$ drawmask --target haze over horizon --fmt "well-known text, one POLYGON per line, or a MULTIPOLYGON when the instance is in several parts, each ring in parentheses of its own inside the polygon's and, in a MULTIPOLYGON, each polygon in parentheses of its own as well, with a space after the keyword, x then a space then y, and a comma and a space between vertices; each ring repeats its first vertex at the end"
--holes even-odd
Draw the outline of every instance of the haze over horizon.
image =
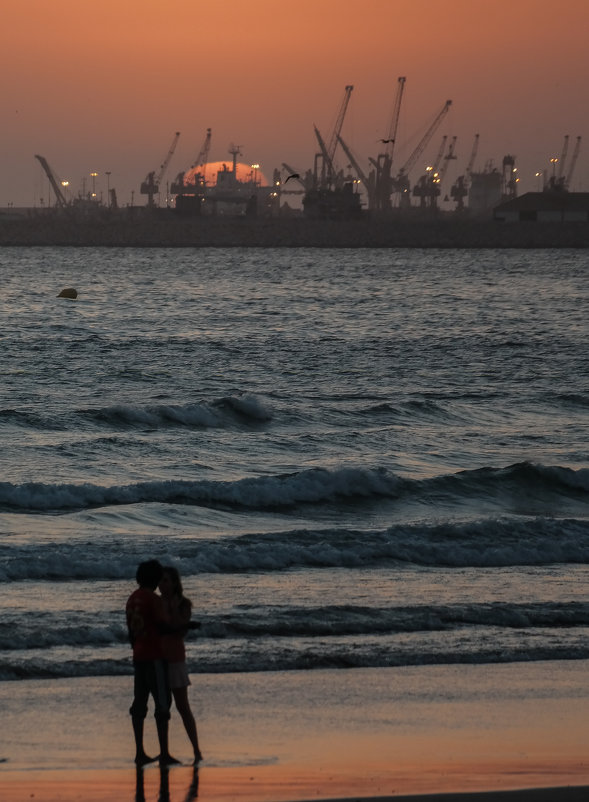
MULTIPOLYGON (((400 166, 446 99, 454 103, 411 176, 414 183, 438 149, 442 136, 457 137, 456 160, 448 171, 446 191, 454 177, 465 171, 476 133, 480 135, 475 171, 492 161, 500 169, 505 154, 515 155, 521 193, 542 188, 537 173, 551 171, 550 159, 561 155, 565 134, 569 136, 569 160, 577 136, 584 138, 570 189, 589 191, 589 117, 584 84, 589 65, 585 39, 589 16, 588 0, 562 0, 557 7, 545 0, 498 0, 491 6, 482 0, 362 0, 282 0, 237 0, 205 4, 189 0, 124 0, 53 0, 20 0, 4 9, 4 40, 1 52, 4 110, 0 206, 37 206, 48 201, 48 183, 34 154, 42 154, 61 179, 68 180, 75 195, 94 182, 97 193, 106 195, 107 182, 116 189, 120 205, 146 203, 139 184, 164 161, 175 131, 182 133, 165 179, 191 166, 201 148, 207 127, 212 129, 210 160, 230 162, 229 144, 239 144, 244 164, 258 164, 268 180, 284 161, 301 171, 312 168, 317 145, 312 125, 330 135, 347 84, 354 86, 342 133, 364 170, 380 151, 389 126, 399 76, 407 76, 394 161, 400 166)), ((337 159, 341 167, 348 163, 342 153, 337 159)))

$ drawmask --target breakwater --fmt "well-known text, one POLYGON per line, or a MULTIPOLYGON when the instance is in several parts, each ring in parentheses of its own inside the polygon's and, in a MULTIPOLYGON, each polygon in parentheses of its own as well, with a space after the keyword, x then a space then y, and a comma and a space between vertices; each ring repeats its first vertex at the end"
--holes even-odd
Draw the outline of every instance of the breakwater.
POLYGON ((531 223, 507 224, 490 220, 474 221, 456 218, 424 219, 391 216, 387 219, 335 220, 312 220, 301 218, 202 217, 189 220, 158 214, 132 216, 116 215, 95 219, 71 219, 65 215, 40 214, 29 218, 0 220, 0 246, 36 246, 53 245, 129 247, 279 247, 408 248, 589 248, 589 225, 582 223, 547 224, 531 223))

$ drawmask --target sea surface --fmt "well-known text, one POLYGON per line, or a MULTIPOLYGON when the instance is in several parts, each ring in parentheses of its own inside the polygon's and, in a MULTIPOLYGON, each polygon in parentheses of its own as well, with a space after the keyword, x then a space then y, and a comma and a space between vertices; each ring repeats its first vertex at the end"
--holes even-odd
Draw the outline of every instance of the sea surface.
POLYGON ((574 250, 168 249, 2 248, 0 257, 0 681, 131 674, 132 666, 123 613, 139 561, 153 557, 179 568, 201 629, 186 642, 191 673, 589 659, 589 255, 574 250), (65 286, 78 289, 77 301, 56 297, 65 286))

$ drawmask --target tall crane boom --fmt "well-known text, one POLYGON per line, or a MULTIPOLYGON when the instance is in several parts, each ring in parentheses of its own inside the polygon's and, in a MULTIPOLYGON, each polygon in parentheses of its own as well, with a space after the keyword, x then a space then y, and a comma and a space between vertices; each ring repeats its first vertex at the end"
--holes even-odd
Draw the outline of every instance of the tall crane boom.
POLYGON ((319 185, 322 189, 326 189, 330 187, 335 176, 335 170, 333 162, 330 158, 326 145, 320 132, 316 126, 314 126, 314 132, 319 145, 320 153, 316 155, 315 159, 314 174, 314 182, 315 186, 319 185), (317 164, 319 158, 321 165, 321 175, 319 179, 317 175, 318 171, 317 164))
POLYGON ((450 160, 456 160, 455 149, 457 138, 458 137, 454 136, 449 146, 447 153, 444 157, 444 162, 440 171, 439 176, 439 183, 441 184, 444 180, 449 164, 450 160))
POLYGON ((363 184, 368 196, 369 208, 372 208, 374 201, 374 197, 373 184, 366 175, 364 171, 359 164, 353 153, 342 138, 338 135, 338 141, 344 151, 362 184, 363 184))
POLYGON ((478 152, 479 138, 478 132, 475 136, 470 156, 469 161, 466 168, 466 176, 468 180, 473 170, 475 160, 478 152))
POLYGON ((556 177, 557 181, 560 183, 562 182, 564 174, 564 168, 568 150, 569 136, 565 134, 564 140, 563 147, 559 161, 558 165, 558 169, 556 177))
POLYGON ((575 147, 572 155, 570 164, 568 172, 566 178, 565 185, 567 189, 570 187, 579 153, 581 144, 581 136, 578 136, 576 140, 575 147))
POLYGON ((447 100, 432 122, 420 141, 401 169, 401 173, 408 174, 414 166, 434 134, 452 104, 452 100, 447 100))
POLYGON ((398 77, 398 86, 390 124, 385 144, 386 145, 385 152, 392 164, 395 144, 396 140, 402 100, 403 96, 406 77, 398 77))
POLYGON ((369 158, 370 163, 375 166, 375 172, 371 173, 371 187, 369 194, 370 207, 379 211, 391 208, 391 196, 395 183, 392 178, 392 166, 402 99, 406 78, 401 76, 398 80, 398 87, 388 132, 386 139, 381 140, 385 147, 376 159, 369 158))
POLYGON ((40 163, 52 187, 56 197, 56 205, 61 208, 67 207, 67 202, 56 178, 47 161, 43 156, 35 155, 35 157, 40 163))
POLYGON ((354 88, 353 85, 346 85, 344 96, 328 146, 328 151, 329 160, 333 165, 333 160, 334 158, 339 136, 341 132, 346 113, 352 92, 354 88))
POLYGON ((171 145, 164 161, 160 167, 160 170, 157 176, 156 182, 159 186, 166 172, 177 145, 178 140, 180 136, 180 132, 176 132, 172 141, 171 145))
POLYGON ((210 148, 212 132, 211 134, 211 128, 207 128, 205 139, 195 162, 190 168, 195 168, 202 167, 203 179, 206 169, 210 148))
POLYGON ((176 132, 164 161, 161 165, 156 177, 156 171, 149 172, 145 180, 141 185, 140 190, 141 194, 148 194, 148 206, 154 206, 154 197, 159 191, 159 186, 164 176, 170 161, 175 151, 180 134, 180 132, 176 132))
POLYGON ((320 184, 324 188, 331 185, 334 179, 335 174, 334 157, 338 142, 338 138, 341 132, 351 94, 353 90, 353 85, 347 85, 345 88, 345 94, 328 144, 326 144, 317 127, 314 125, 315 134, 319 144, 322 163, 321 178, 320 184))
POLYGON ((462 212, 465 208, 464 199, 468 196, 470 188, 471 176, 478 151, 479 141, 479 135, 478 132, 475 136, 469 159, 464 175, 458 176, 455 183, 451 188, 450 195, 457 202, 456 210, 462 212))
POLYGON ((357 160, 350 149, 342 138, 338 135, 338 141, 344 151, 350 162, 357 174, 359 179, 367 186, 368 184, 368 179, 366 175, 357 161, 357 160))
MULTIPOLYGON (((206 178, 206 169, 211 141, 211 128, 207 128, 206 135, 202 147, 195 161, 190 168, 192 170, 200 167, 200 183, 204 186, 206 178)), ((178 173, 175 179, 170 186, 170 192, 175 195, 184 193, 186 186, 184 180, 186 173, 183 171, 178 173)))
POLYGON ((447 135, 442 136, 442 141, 436 157, 431 168, 431 172, 435 173, 438 172, 439 166, 442 159, 447 139, 447 135))

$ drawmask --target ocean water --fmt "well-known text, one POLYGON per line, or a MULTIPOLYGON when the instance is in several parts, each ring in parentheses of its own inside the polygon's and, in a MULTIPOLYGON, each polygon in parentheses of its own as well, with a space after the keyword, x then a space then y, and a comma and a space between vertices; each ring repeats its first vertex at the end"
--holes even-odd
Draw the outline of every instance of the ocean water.
POLYGON ((123 612, 139 561, 154 557, 178 567, 202 629, 186 643, 192 673, 529 661, 589 658, 589 258, 585 251, 1 248, 0 254, 0 681, 132 673, 123 612), (78 289, 77 301, 56 298, 66 285, 78 289))

